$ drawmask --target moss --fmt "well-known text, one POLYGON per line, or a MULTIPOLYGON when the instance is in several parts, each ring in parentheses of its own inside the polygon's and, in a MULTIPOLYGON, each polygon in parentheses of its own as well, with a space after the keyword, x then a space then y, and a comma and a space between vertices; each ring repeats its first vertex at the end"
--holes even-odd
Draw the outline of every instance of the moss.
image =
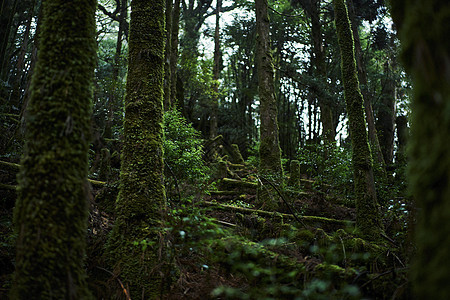
POLYGON ((341 55, 341 67, 345 98, 349 122, 349 129, 352 142, 352 159, 354 178, 355 182, 356 206, 357 213, 356 218, 356 225, 363 237, 370 240, 380 240, 383 227, 379 213, 374 183, 371 151, 369 145, 363 106, 363 97, 360 90, 357 74, 354 50, 354 42, 349 20, 346 6, 343 0, 333 0, 335 12, 335 18, 336 28, 341 55))
POLYGON ((315 275, 316 276, 320 278, 326 278, 333 279, 333 282, 335 285, 339 283, 339 281, 342 281, 342 283, 351 278, 356 276, 357 275, 355 270, 351 268, 343 268, 334 264, 322 263, 317 265, 314 269, 315 275))
POLYGON ((43 2, 43 7, 38 58, 31 85, 31 97, 26 111, 25 149, 18 178, 19 185, 17 202, 14 211, 14 223, 18 234, 17 245, 16 267, 11 295, 11 299, 89 299, 91 295, 87 288, 83 259, 85 255, 88 209, 87 202, 89 190, 87 181, 88 167, 88 152, 90 139, 92 86, 96 54, 95 27, 95 19, 96 1, 75 1, 49 0, 43 2))
POLYGON ((101 158, 98 177, 100 181, 101 180, 108 181, 111 174, 111 157, 109 149, 105 148, 101 148, 101 158))
POLYGON ((448 138, 450 134, 450 83, 449 79, 450 43, 450 4, 446 1, 430 0, 402 1, 391 1, 392 13, 402 45, 401 57, 406 70, 413 77, 414 95, 411 105, 412 114, 411 125, 411 137, 409 143, 409 180, 412 193, 418 207, 418 221, 416 232, 417 253, 411 274, 417 298, 450 299, 448 256, 450 249, 450 200, 450 153, 448 147, 448 138))
POLYGON ((290 177, 288 183, 288 185, 293 187, 295 188, 299 188, 300 186, 300 176, 301 178, 300 169, 300 162, 297 160, 292 160, 290 164, 290 177))
POLYGON ((232 144, 231 147, 231 153, 230 153, 233 159, 233 162, 237 164, 244 164, 244 160, 239 149, 238 145, 236 144, 232 144))
POLYGON ((163 263, 158 252, 160 248, 160 229, 165 209, 165 194, 163 180, 162 120, 163 114, 163 81, 164 23, 164 0, 155 1, 133 0, 130 26, 128 76, 126 88, 124 130, 124 139, 120 179, 120 190, 116 205, 116 211, 117 219, 110 237, 108 245, 110 260, 124 283, 130 287, 131 298, 137 298, 154 299, 160 296, 162 285, 161 267, 163 263), (134 246, 133 242, 138 242, 147 241, 145 251, 140 246, 134 246))
MULTIPOLYGON (((258 87, 260 102, 260 118, 261 122, 260 129, 260 145, 259 149, 260 167, 259 172, 266 177, 271 177, 275 182, 282 183, 282 178, 283 172, 281 162, 281 151, 279 143, 279 131, 277 117, 277 108, 274 90, 274 72, 270 47, 269 28, 269 19, 267 11, 268 5, 266 0, 256 0, 257 51, 258 87)), ((279 205, 278 201, 279 197, 272 191, 263 186, 258 189, 258 203, 269 209, 276 209, 279 205)))

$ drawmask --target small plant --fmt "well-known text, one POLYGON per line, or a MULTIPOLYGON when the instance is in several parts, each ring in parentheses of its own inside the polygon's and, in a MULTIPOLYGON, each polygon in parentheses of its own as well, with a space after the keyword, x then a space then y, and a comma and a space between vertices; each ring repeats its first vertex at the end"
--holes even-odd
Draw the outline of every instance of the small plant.
POLYGON ((206 183, 209 177, 209 169, 202 158, 203 154, 202 140, 200 138, 200 133, 191 126, 184 118, 178 110, 171 110, 164 113, 164 139, 163 143, 166 172, 166 189, 169 191, 175 185, 183 186, 183 190, 187 192, 186 186, 196 187, 200 190, 202 185, 206 183))

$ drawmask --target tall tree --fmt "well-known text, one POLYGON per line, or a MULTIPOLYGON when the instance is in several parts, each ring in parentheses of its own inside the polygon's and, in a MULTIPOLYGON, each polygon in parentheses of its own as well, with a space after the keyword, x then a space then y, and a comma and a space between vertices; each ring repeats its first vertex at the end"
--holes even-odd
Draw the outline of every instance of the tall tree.
MULTIPOLYGON (((260 104, 260 146, 259 150, 260 164, 260 172, 263 174, 268 174, 272 176, 278 177, 278 181, 282 179, 281 151, 279 144, 279 137, 277 115, 277 105, 274 92, 274 67, 273 67, 271 50, 269 32, 268 4, 267 0, 255 0, 256 12, 256 19, 257 41, 256 51, 258 79, 258 88, 260 104)), ((276 203, 267 203, 268 198, 263 201, 271 207, 277 207, 276 203)))
POLYGON ((178 78, 177 73, 178 51, 178 47, 179 37, 178 39, 179 31, 180 9, 180 0, 175 0, 173 6, 172 15, 171 40, 170 63, 170 86, 171 84, 170 91, 170 102, 172 106, 177 108, 181 110, 183 109, 182 100, 178 95, 179 94, 179 89, 177 85, 178 78))
POLYGON ((132 299, 144 298, 153 299, 159 297, 162 280, 157 266, 160 259, 158 252, 160 234, 159 230, 165 209, 165 194, 163 180, 162 122, 163 108, 164 45, 165 35, 165 0, 150 1, 144 0, 132 0, 131 7, 128 72, 125 103, 124 135, 119 194, 116 205, 116 221, 109 242, 109 250, 117 271, 130 288, 132 299), (145 250, 133 245, 133 241, 145 241, 149 246, 145 250))
POLYGON ((382 87, 380 101, 380 107, 377 116, 378 116, 376 124, 381 151, 383 155, 384 162, 389 165, 393 163, 394 151, 394 136, 396 112, 396 87, 393 72, 394 68, 391 62, 387 61, 384 66, 384 75, 381 81, 382 87))
POLYGON ((353 37, 347 10, 344 0, 333 0, 336 28, 341 55, 341 61, 342 79, 344 86, 344 91, 349 123, 349 128, 352 144, 352 159, 356 199, 356 226, 361 231, 362 236, 370 240, 379 240, 383 231, 383 227, 380 218, 377 202, 374 180, 371 151, 369 146, 363 107, 364 101, 359 86, 355 57, 353 37))
POLYGON ((165 62, 164 69, 164 110, 168 110, 171 106, 171 79, 174 79, 171 75, 172 70, 171 66, 172 60, 171 62, 172 55, 171 57, 172 45, 171 47, 172 39, 172 28, 173 6, 173 0, 166 0, 165 17, 166 24, 165 25, 166 30, 165 49, 164 53, 165 57, 164 62, 165 62))
POLYGON ((416 0, 412 1, 399 0, 391 2, 393 18, 399 33, 402 49, 401 57, 406 70, 413 77, 414 95, 411 106, 412 114, 411 126, 409 176, 413 197, 419 209, 416 233, 417 252, 412 270, 412 279, 417 299, 450 299, 450 268, 448 268, 448 253, 450 253, 450 153, 448 147, 450 132, 450 57, 450 2, 442 0, 416 0))
POLYGON ((26 114, 26 149, 22 159, 20 172, 18 176, 19 186, 18 198, 14 211, 14 223, 18 235, 17 244, 16 267, 11 295, 11 299, 90 299, 83 263, 87 227, 89 187, 87 181, 93 73, 96 59, 95 18, 96 0, 45 0, 43 4, 43 16, 40 35, 40 46, 36 68, 32 79, 31 96, 26 114))
MULTIPOLYGON (((325 48, 324 46, 322 30, 322 26, 320 18, 320 0, 310 0, 306 1, 300 1, 300 3, 311 20, 312 55, 311 62, 314 67, 313 73, 321 84, 322 88, 327 87, 326 78, 327 80, 326 57, 325 48)), ((320 108, 320 120, 322 124, 322 129, 323 140, 330 142, 335 141, 336 130, 335 129, 335 122, 333 119, 332 106, 327 97, 319 97, 319 95, 311 95, 317 97, 318 97, 318 104, 320 108)), ((313 94, 316 94, 313 89, 313 94)))
POLYGON ((216 15, 216 19, 214 41, 215 45, 214 54, 213 78, 214 82, 213 90, 213 97, 211 105, 210 120, 210 138, 214 138, 217 134, 218 112, 219 102, 218 104, 219 98, 219 81, 221 65, 220 35, 220 15, 222 3, 222 0, 217 0, 216 15))
POLYGON ((359 24, 355 4, 358 4, 362 11, 363 16, 368 20, 373 20, 372 12, 377 10, 377 3, 371 1, 368 5, 369 9, 360 3, 360 1, 347 0, 348 5, 349 7, 348 12, 353 36, 355 52, 356 64, 358 72, 358 79, 362 86, 362 93, 364 101, 364 108, 366 115, 366 119, 368 130, 368 137, 373 149, 374 156, 379 165, 383 167, 384 170, 385 163, 375 125, 375 119, 373 111, 371 98, 373 98, 368 87, 368 79, 365 61, 364 62, 363 53, 359 32, 359 24))

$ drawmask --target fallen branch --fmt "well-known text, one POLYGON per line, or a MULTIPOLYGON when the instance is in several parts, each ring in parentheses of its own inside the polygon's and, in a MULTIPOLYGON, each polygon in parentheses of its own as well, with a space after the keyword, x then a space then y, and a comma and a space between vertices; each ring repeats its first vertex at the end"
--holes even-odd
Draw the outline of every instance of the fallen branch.
MULTIPOLYGON (((16 163, 14 163, 3 161, 0 160, 0 169, 12 173, 16 173, 20 170, 20 165, 16 163)), ((92 186, 97 187, 102 187, 107 184, 106 183, 106 182, 90 179, 88 179, 92 186)), ((16 185, 9 185, 1 184, 0 187, 2 189, 16 189, 16 185)))
MULTIPOLYGON (((274 218, 293 219, 295 218, 290 214, 286 214, 277 212, 273 212, 261 210, 247 208, 229 205, 214 202, 206 201, 202 201, 199 205, 213 206, 219 209, 228 210, 232 210, 240 212, 246 214, 257 214, 263 216, 274 218)), ((298 216, 298 218, 307 223, 320 223, 330 225, 334 225, 342 227, 350 226, 354 224, 354 221, 332 219, 323 217, 311 216, 298 216)))

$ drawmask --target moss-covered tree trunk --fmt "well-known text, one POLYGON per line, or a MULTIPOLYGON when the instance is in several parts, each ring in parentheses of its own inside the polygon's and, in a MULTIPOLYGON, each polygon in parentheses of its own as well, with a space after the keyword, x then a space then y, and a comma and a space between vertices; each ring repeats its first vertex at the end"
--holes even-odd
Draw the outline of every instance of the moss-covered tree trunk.
POLYGON ((11 299, 87 299, 91 297, 87 287, 83 261, 85 254, 88 211, 88 200, 89 186, 87 182, 90 129, 93 74, 96 58, 95 21, 96 0, 47 0, 43 3, 43 14, 39 38, 40 46, 36 68, 32 79, 31 94, 26 113, 25 149, 18 178, 19 185, 17 202, 14 211, 14 221, 17 234, 16 268, 11 293, 11 299))
POLYGON ((154 299, 159 297, 162 280, 158 266, 161 258, 158 254, 161 222, 164 216, 165 202, 165 194, 163 182, 162 119, 163 111, 163 94, 165 19, 164 12, 165 0, 132 0, 131 5, 131 14, 129 44, 128 74, 126 88, 124 130, 124 135, 119 194, 116 205, 116 221, 108 245, 109 251, 117 272, 125 285, 129 286, 132 299, 154 299), (138 246, 132 245, 135 241, 144 243, 138 246))
POLYGON ((411 1, 397 0, 391 1, 393 18, 397 28, 402 46, 402 61, 407 71, 413 77, 414 95, 412 102, 411 136, 409 142, 410 153, 409 180, 414 199, 419 208, 416 235, 417 251, 412 271, 412 277, 417 299, 450 299, 450 270, 448 260, 450 249, 450 153, 449 149, 450 121, 450 2, 440 0, 415 0, 411 1))
MULTIPOLYGON (((256 0, 256 19, 257 41, 256 57, 257 61, 258 82, 258 86, 260 105, 260 146, 259 150, 260 164, 260 173, 265 176, 271 177, 281 181, 282 177, 281 154, 279 143, 279 137, 277 115, 277 105, 274 92, 274 72, 270 45, 269 30, 268 4, 267 0, 256 0)), ((271 197, 265 193, 264 187, 259 194, 260 200, 269 207, 275 208, 277 205, 271 197)))
POLYGON ((363 106, 363 97, 360 91, 356 67, 353 37, 351 29, 346 6, 343 0, 333 0, 336 28, 341 55, 341 65, 347 111, 349 120, 349 130, 352 142, 352 159, 355 187, 357 216, 356 214, 356 225, 365 239, 376 240, 380 239, 383 228, 380 218, 375 189, 373 173, 372 158, 369 145, 363 106))
POLYGON ((218 118, 219 102, 219 81, 221 66, 221 62, 220 37, 220 15, 222 3, 222 0, 217 0, 216 13, 216 19, 214 41, 215 45, 214 54, 213 79, 214 80, 213 87, 214 93, 212 99, 210 117, 210 129, 209 134, 210 138, 214 138, 217 136, 218 118))
POLYGON ((385 165, 375 124, 375 119, 372 106, 372 100, 373 96, 369 90, 366 66, 363 56, 364 53, 361 44, 357 19, 358 20, 353 2, 353 0, 346 0, 349 7, 348 12, 349 18, 350 20, 354 43, 356 64, 358 72, 358 77, 359 81, 362 86, 362 93, 364 101, 364 107, 368 132, 368 136, 372 150, 373 156, 378 164, 382 169, 383 174, 377 174, 385 177, 385 165))

